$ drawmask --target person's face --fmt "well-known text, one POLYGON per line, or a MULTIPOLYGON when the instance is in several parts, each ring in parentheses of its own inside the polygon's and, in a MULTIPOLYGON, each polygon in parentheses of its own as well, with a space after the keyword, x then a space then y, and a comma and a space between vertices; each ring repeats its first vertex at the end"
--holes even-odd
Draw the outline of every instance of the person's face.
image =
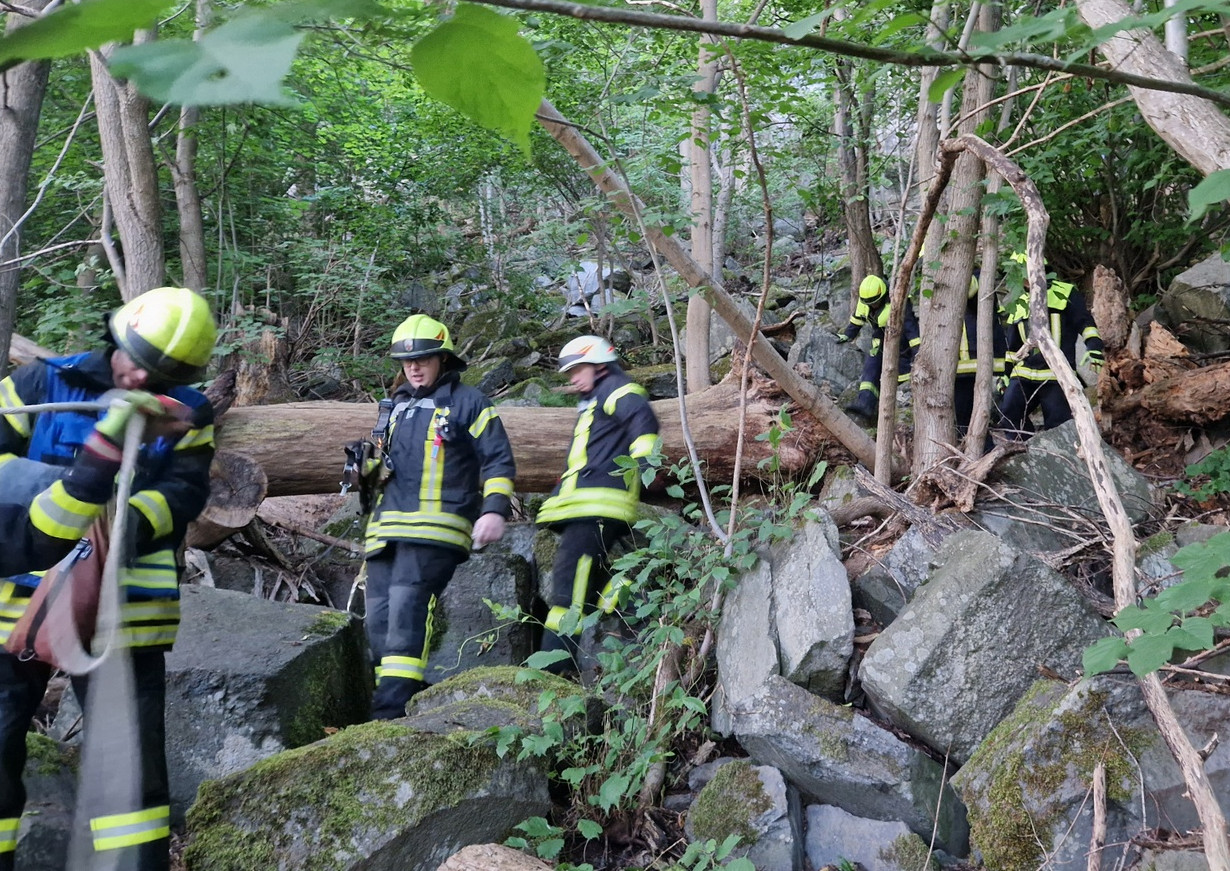
POLYGON ((568 370, 571 385, 578 393, 587 394, 593 390, 599 377, 599 365, 590 363, 581 363, 568 370))
POLYGON ((114 383, 116 387, 127 390, 146 389, 150 379, 148 370, 139 367, 124 350, 118 349, 111 355, 111 366, 114 383))
POLYGON ((442 371, 443 361, 439 354, 410 360, 402 360, 403 371, 408 382, 415 388, 428 387, 435 383, 442 371))

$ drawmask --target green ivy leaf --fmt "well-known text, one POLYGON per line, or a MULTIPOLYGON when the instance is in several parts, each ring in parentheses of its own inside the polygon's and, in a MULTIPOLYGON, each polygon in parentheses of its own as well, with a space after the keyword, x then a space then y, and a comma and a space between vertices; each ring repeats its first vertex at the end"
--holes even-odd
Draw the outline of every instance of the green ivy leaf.
POLYGON ((1090 677, 1112 670, 1127 655, 1128 646, 1124 640, 1118 636, 1102 638, 1095 642, 1083 651, 1082 658, 1083 668, 1086 676, 1090 677))
POLYGON ((107 43, 130 40, 136 31, 155 24, 160 13, 171 4, 167 0, 88 0, 78 4, 66 4, 49 14, 0 38, 0 69, 6 69, 23 60, 46 59, 74 56, 88 49, 97 48, 107 43))
POLYGON ((294 104, 284 90, 281 82, 289 72, 303 35, 287 22, 266 14, 252 13, 227 22, 197 40, 163 40, 121 48, 114 53, 109 67, 114 76, 131 79, 143 93, 159 101, 185 105, 220 105, 251 102, 272 105, 294 104))
POLYGON ((965 75, 965 67, 945 71, 939 74, 931 86, 928 93, 928 99, 932 104, 941 102, 946 92, 953 88, 962 81, 965 75))
POLYGON ((554 838, 543 841, 539 844, 536 851, 539 857, 544 859, 553 860, 559 855, 563 848, 565 843, 562 838, 554 838))
POLYGON ((569 658, 569 653, 565 650, 556 650, 554 651, 540 651, 536 652, 526 659, 526 665, 530 668, 541 670, 552 664, 569 658))
POLYGON ((417 42, 410 55, 418 82, 429 95, 453 107, 481 125, 505 136, 518 145, 528 158, 530 150, 529 133, 545 90, 545 75, 541 61, 528 41, 519 35, 517 20, 481 6, 462 3, 452 17, 417 42))
POLYGON ((1173 654, 1174 648, 1167 635, 1143 635, 1133 640, 1128 649, 1127 660, 1130 668, 1136 677, 1143 677, 1155 671, 1167 662, 1173 654))

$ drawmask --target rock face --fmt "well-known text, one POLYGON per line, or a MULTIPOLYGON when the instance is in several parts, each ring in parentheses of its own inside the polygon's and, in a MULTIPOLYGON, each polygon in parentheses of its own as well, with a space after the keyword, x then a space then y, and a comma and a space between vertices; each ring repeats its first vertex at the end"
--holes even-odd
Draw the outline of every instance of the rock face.
MULTIPOLYGON (((723 706, 737 707, 761 690, 768 677, 781 674, 801 686, 833 700, 842 699, 848 662, 853 649, 853 620, 849 584, 836 549, 836 529, 826 517, 820 522, 808 521, 793 539, 774 546, 728 597, 716 646, 723 706)), ((724 715, 720 711, 715 725, 723 729, 724 715)))
POLYGON ((939 863, 933 855, 928 862, 928 850, 926 842, 900 822, 886 822, 861 819, 836 807, 825 805, 814 805, 807 808, 806 819, 807 826, 806 855, 811 868, 838 866, 843 862, 855 863, 868 871, 938 871, 939 863))
POLYGON ((995 725, 1007 715, 1037 677, 1037 667, 1046 665, 1061 674, 1076 674, 1084 648, 1107 633, 1106 623, 1062 577, 1032 557, 983 532, 967 531, 951 535, 942 547, 930 580, 920 587, 909 607, 872 642, 861 664, 860 678, 873 708, 887 720, 958 763, 964 762, 995 725))
POLYGON ((742 759, 724 764, 701 790, 688 813, 685 829, 692 841, 716 841, 719 845, 732 835, 740 837, 740 845, 730 854, 730 858, 745 857, 759 871, 801 871, 803 864, 801 809, 797 793, 784 779, 781 772, 769 766, 755 766, 742 759))
POLYGON ((1230 264, 1226 263, 1218 252, 1176 276, 1160 299, 1157 308, 1157 320, 1173 332, 1182 331, 1184 344, 1197 353, 1212 354, 1230 350, 1224 323, 1230 316, 1230 264))
MULTIPOLYGON (((1024 453, 1008 458, 996 468, 993 487, 1001 497, 980 503, 971 516, 980 526, 1018 547, 1030 552, 1052 552, 1064 549, 1093 536, 1102 515, 1084 460, 1079 455, 1080 448, 1074 420, 1031 437, 1024 453)), ((1153 512, 1154 500, 1148 481, 1110 448, 1103 448, 1113 480, 1131 520, 1139 524, 1153 512)))
MULTIPOLYGON (((1093 825, 1092 805, 1089 799, 1094 765, 1104 764, 1107 777, 1106 829, 1103 868, 1135 858, 1126 851, 1130 839, 1145 829, 1182 834, 1200 826, 1178 768, 1149 715, 1135 680, 1101 675, 1070 687, 1055 681, 1038 681, 953 779, 969 809, 972 841, 988 868, 1033 868, 1045 854, 1048 867, 1074 871, 1085 868, 1093 825)), ((1169 693, 1176 714, 1195 747, 1204 746, 1223 727, 1230 712, 1230 701, 1223 695, 1194 690, 1180 690, 1169 693)), ((1217 747, 1204 764, 1210 782, 1225 806, 1230 790, 1230 748, 1217 747)))
POLYGON ((946 782, 942 765, 847 706, 838 705, 812 694, 779 676, 768 679, 760 692, 731 712, 734 734, 756 762, 776 767, 809 800, 840 807, 852 814, 873 820, 902 821, 914 832, 929 837, 935 828, 941 847, 960 856, 966 852, 967 832, 963 806, 946 782))
POLYGON ((187 585, 182 590, 182 623, 176 646, 167 659, 167 741, 173 817, 181 820, 202 782, 239 771, 279 751, 312 743, 324 736, 326 727, 338 727, 366 720, 370 705, 369 674, 361 625, 348 614, 309 606, 272 602, 249 595, 187 585))
POLYGON ((468 679, 502 686, 485 694, 469 691, 451 714, 448 710, 449 681, 428 691, 439 705, 421 722, 414 718, 353 726, 313 745, 277 754, 238 774, 205 784, 188 817, 189 843, 183 858, 189 871, 254 871, 268 869, 395 871, 435 868, 465 846, 503 840, 516 823, 549 810, 546 775, 537 761, 517 761, 512 753, 501 758, 483 734, 488 727, 508 724, 510 717, 525 726, 531 722, 538 692, 558 679, 535 672, 529 681, 518 683, 519 669, 487 669, 468 679), (430 731, 447 723, 445 735, 430 731))

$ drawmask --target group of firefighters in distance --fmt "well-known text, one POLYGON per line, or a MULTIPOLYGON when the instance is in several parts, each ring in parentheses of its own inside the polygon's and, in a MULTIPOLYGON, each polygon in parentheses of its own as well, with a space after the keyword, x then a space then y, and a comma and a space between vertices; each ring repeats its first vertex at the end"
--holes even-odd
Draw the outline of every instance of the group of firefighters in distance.
MULTIPOLYGON (((1036 346, 1021 356, 1028 343, 1028 292, 1016 295, 1006 310, 998 309, 1001 329, 995 329, 992 370, 1002 391, 991 424, 1013 440, 1024 439, 1036 429, 1030 417, 1040 409, 1043 429, 1053 428, 1071 419, 1072 413, 1055 375, 1036 346)), ((874 424, 878 413, 882 364, 882 342, 891 311, 887 285, 881 277, 871 274, 861 281, 853 313, 837 340, 841 344, 855 339, 864 326, 870 326, 872 335, 870 350, 865 356, 857 395, 845 410, 861 424, 874 424)), ((1083 339, 1085 352, 1081 362, 1097 371, 1104 363, 1104 347, 1082 292, 1072 284, 1056 279, 1048 268, 1047 307, 1049 332, 1070 365, 1076 367, 1076 340, 1083 339)), ((974 406, 974 383, 978 360, 977 321, 979 278, 977 269, 970 282, 959 347, 954 388, 954 417, 959 438, 967 433, 974 406)), ((918 321, 908 298, 905 303, 898 384, 908 381, 915 352, 921 340, 918 321)), ((1013 261, 1024 264, 1024 254, 1013 254, 1013 261)))
MULTIPOLYGON (((106 321, 104 349, 30 362, 0 381, 0 527, 8 546, 0 552, 0 715, 0 871, 14 871, 25 797, 26 737, 54 670, 27 648, 9 650, 9 638, 48 569, 106 542, 82 538, 113 499, 128 427, 135 414, 148 420, 132 480, 119 580, 122 600, 116 639, 124 650, 135 711, 134 735, 108 737, 130 747, 117 762, 135 782, 134 790, 84 789, 72 847, 75 862, 131 871, 165 871, 169 868, 170 794, 165 745, 166 654, 174 644, 179 618, 180 553, 188 525, 207 504, 214 447, 213 408, 204 394, 189 385, 202 380, 216 342, 216 323, 204 298, 188 289, 169 287, 148 291, 113 311, 106 321)), ((402 369, 391 398, 383 402, 376 449, 361 451, 364 472, 379 484, 366 531, 367 633, 375 667, 374 720, 404 716, 409 698, 425 687, 433 602, 472 549, 500 539, 511 511, 515 471, 511 446, 497 411, 483 394, 458 379, 466 366, 443 323, 418 313, 396 327, 389 352, 402 369)), ((537 521, 561 533, 541 648, 554 653, 547 670, 565 675, 579 671, 577 639, 587 612, 615 609, 607 551, 635 520, 643 475, 658 447, 658 425, 644 388, 632 382, 619 366, 614 346, 601 336, 585 335, 566 343, 558 360, 581 401, 560 484, 542 506, 537 521), (636 459, 639 469, 625 469, 616 459, 636 459)), ((88 716, 87 692, 104 699, 118 689, 90 675, 72 675, 73 688, 88 716)))

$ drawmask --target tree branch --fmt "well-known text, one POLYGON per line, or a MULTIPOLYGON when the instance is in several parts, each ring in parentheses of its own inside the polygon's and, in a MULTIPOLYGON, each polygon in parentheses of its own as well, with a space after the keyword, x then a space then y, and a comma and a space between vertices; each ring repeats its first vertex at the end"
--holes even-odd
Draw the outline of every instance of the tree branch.
POLYGON ((907 67, 974 66, 981 64, 1016 66, 1067 73, 1087 78, 1158 91, 1186 94, 1203 98, 1230 109, 1230 94, 1188 82, 1166 80, 1030 53, 988 53, 942 52, 931 49, 916 51, 894 50, 813 35, 791 38, 784 30, 748 24, 706 21, 680 16, 641 12, 620 8, 592 6, 560 0, 474 0, 482 4, 518 10, 548 12, 580 19, 688 32, 798 46, 907 67))

